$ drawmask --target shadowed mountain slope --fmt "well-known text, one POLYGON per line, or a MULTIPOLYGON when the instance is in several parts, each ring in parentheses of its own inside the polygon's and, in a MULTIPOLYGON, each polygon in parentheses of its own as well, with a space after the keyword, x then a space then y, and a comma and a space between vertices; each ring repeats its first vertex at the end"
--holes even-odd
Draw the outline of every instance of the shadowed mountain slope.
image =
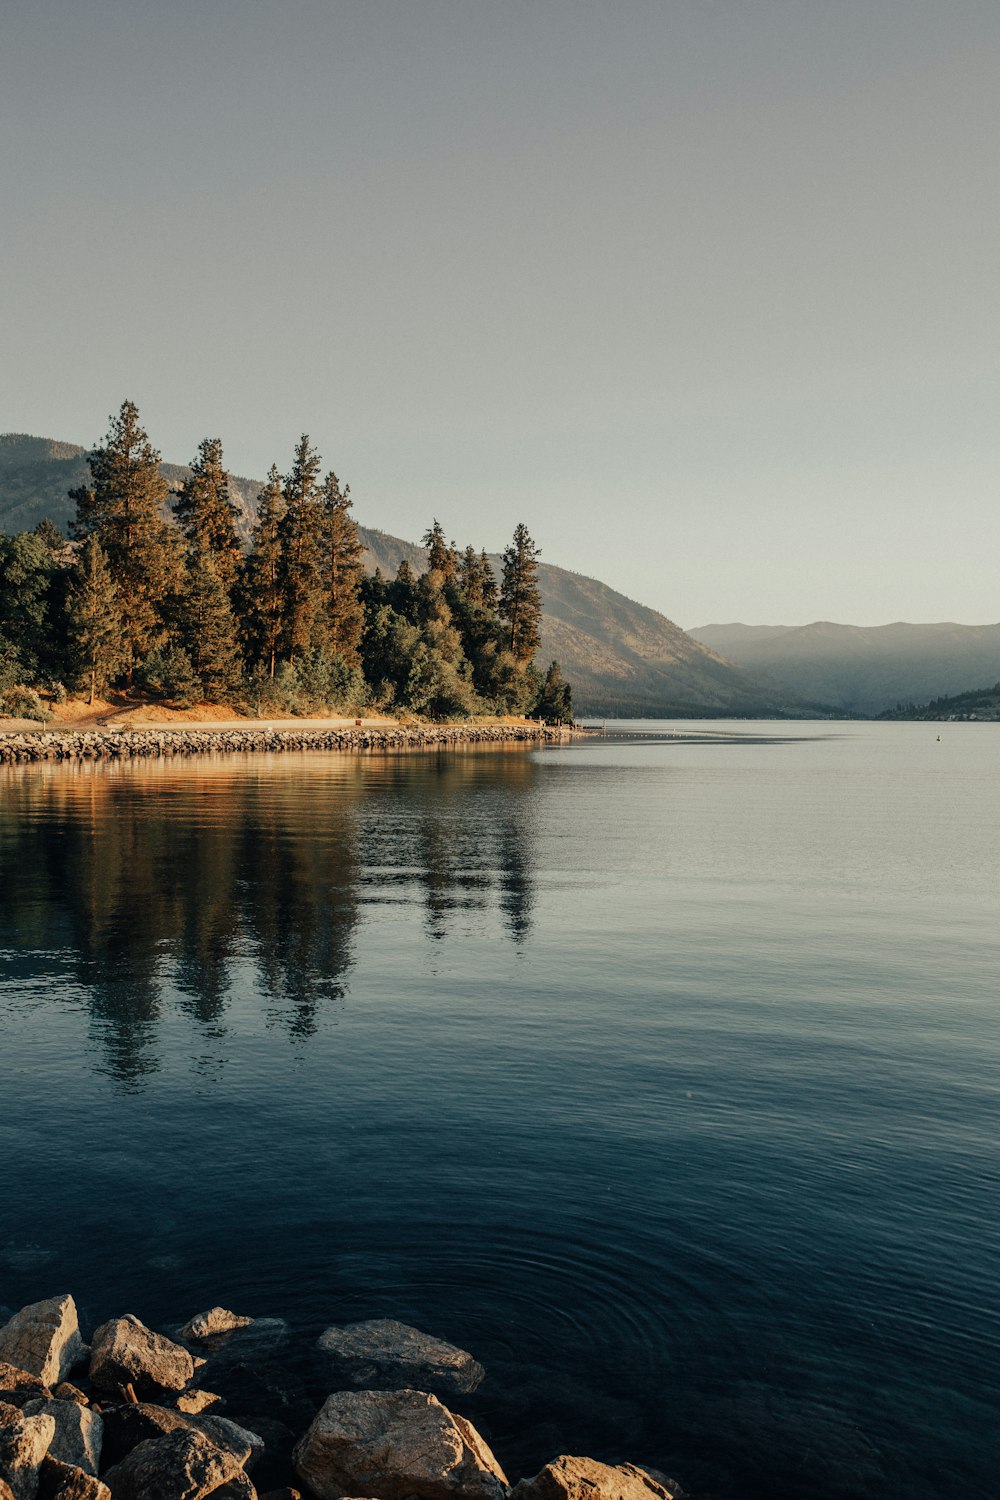
POLYGON ((920 702, 969 690, 970 686, 996 680, 1000 673, 1000 624, 969 626, 950 623, 920 624, 897 623, 878 627, 860 627, 821 621, 800 627, 715 624, 697 628, 689 634, 752 672, 758 673, 796 693, 861 714, 879 713, 900 703, 920 702))
MULTIPOLYGON (((596 580, 542 562, 539 575, 545 613, 540 661, 558 660, 573 689, 578 713, 623 717, 687 715, 807 716, 817 707, 773 683, 762 683, 655 611, 633 601, 596 580)), ((33 528, 45 515, 65 531, 76 510, 66 492, 90 481, 85 449, 77 445, 19 434, 0 435, 0 530, 10 533, 33 528)), ((366 568, 391 575, 405 557, 418 572, 427 565, 422 547, 362 525, 366 568)), ((240 530, 246 542, 253 523, 260 482, 233 476, 230 491, 241 512, 240 530)), ((161 470, 174 489, 179 487, 189 471, 184 467, 164 463, 161 470)), ((493 555, 493 564, 499 575, 500 558, 493 555)))

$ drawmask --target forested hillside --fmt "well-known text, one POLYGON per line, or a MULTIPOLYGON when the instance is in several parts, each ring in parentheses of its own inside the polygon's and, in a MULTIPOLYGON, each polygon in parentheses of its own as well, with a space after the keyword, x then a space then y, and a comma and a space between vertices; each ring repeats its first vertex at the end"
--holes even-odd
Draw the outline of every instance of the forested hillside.
MULTIPOLYGON (((559 661, 563 675, 574 685, 576 712, 604 715, 805 715, 817 709, 792 691, 759 681, 686 633, 661 614, 631 600, 601 582, 564 570, 542 559, 537 568, 543 610, 539 662, 559 661)), ((65 532, 76 511, 69 492, 89 482, 86 448, 50 439, 8 433, 0 438, 0 530, 10 533, 32 529, 46 516, 65 532)), ((420 575, 427 567, 427 552, 422 546, 358 524, 362 562, 367 572, 393 576, 404 559, 420 575)), ((242 546, 249 546, 263 482, 229 475, 228 495, 235 508, 233 523, 242 546)), ((191 474, 191 467, 162 463, 159 471, 169 490, 164 506, 168 509, 191 474)), ((492 553, 490 561, 499 578, 500 557, 492 553)))

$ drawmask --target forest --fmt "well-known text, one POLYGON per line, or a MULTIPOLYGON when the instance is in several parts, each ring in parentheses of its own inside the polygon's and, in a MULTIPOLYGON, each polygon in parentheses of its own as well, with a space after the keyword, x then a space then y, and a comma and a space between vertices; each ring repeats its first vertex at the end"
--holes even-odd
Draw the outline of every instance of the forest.
POLYGON ((420 576, 405 560, 392 578, 366 573, 349 490, 302 435, 285 475, 273 464, 261 493, 249 546, 241 544, 220 439, 205 438, 180 489, 171 491, 134 403, 124 401, 105 438, 88 456, 90 483, 69 492, 76 510, 66 538, 50 520, 17 535, 0 535, 0 714, 44 719, 68 694, 81 694, 92 704, 112 691, 187 707, 203 700, 257 715, 368 711, 446 719, 515 714, 568 723, 572 718, 571 690, 554 661, 543 674, 536 664, 542 614, 537 547, 524 524, 517 525, 497 578, 485 551, 470 544, 460 551, 435 518, 423 538, 428 567, 420 576))

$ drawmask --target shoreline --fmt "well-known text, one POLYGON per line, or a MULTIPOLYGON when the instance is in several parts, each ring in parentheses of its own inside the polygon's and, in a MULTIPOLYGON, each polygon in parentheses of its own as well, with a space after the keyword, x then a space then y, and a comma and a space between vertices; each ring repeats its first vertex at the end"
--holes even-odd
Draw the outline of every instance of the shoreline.
POLYGON ((468 745, 511 743, 539 744, 568 741, 576 731, 566 727, 529 724, 476 724, 377 727, 365 726, 289 729, 268 726, 236 728, 189 724, 183 728, 153 728, 17 731, 0 731, 0 765, 107 760, 153 759, 218 754, 275 753, 305 751, 386 753, 414 749, 445 749, 468 745))

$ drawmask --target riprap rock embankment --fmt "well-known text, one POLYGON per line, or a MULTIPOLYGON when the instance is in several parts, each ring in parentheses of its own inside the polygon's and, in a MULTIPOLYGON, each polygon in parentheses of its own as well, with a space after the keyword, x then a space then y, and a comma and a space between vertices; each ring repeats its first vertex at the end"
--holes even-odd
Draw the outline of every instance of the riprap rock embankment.
POLYGON ((0 764, 180 757, 213 754, 310 751, 345 752, 390 752, 411 749, 434 749, 495 743, 560 741, 570 733, 565 728, 528 724, 482 725, 466 724, 404 727, 340 727, 328 729, 277 729, 253 726, 213 730, 204 729, 56 731, 0 734, 0 764))

